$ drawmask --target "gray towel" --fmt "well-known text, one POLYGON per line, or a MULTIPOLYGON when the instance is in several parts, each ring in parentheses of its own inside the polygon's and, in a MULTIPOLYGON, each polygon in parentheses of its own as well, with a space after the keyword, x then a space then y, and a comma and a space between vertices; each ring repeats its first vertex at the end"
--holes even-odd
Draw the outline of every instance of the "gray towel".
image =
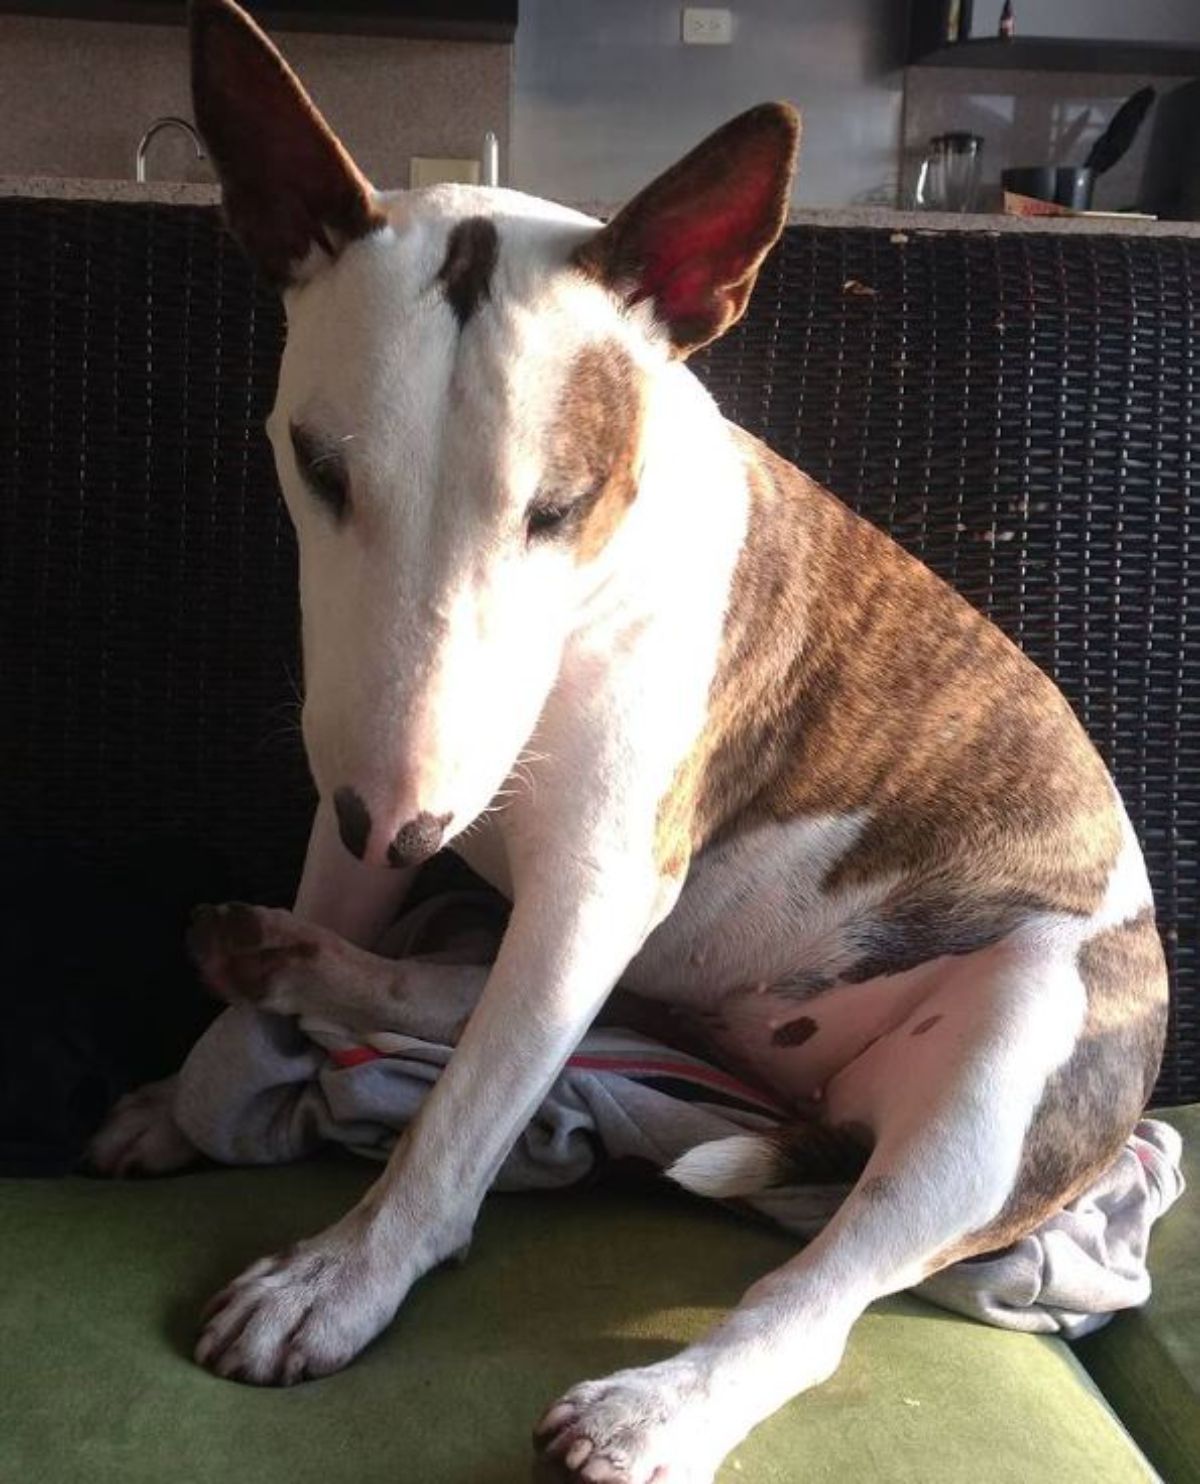
MULTIPOLYGON (((229 1164, 264 1164, 295 1160, 328 1141, 383 1159, 446 1064, 451 1049, 388 1033, 373 1036, 367 1048, 332 1023, 286 1019, 241 1006, 227 1010, 196 1045, 181 1074, 178 1116, 185 1133, 210 1157, 229 1164)), ((1159 1121, 1140 1122, 1115 1164, 1069 1207, 1006 1251, 956 1264, 922 1283, 916 1291, 940 1306, 1007 1328, 1077 1337, 1101 1326, 1115 1311, 1144 1303, 1151 1289, 1145 1259, 1150 1227, 1183 1191, 1178 1133, 1159 1121)), ((719 1068, 633 1032, 595 1028, 585 1038, 500 1169, 495 1188, 508 1191, 567 1187, 587 1177, 601 1160, 639 1159, 663 1169, 698 1143, 777 1126, 784 1113, 765 1096, 719 1068)), ((771 1190, 746 1203, 803 1240, 818 1231, 846 1195, 847 1185, 817 1185, 771 1190)))

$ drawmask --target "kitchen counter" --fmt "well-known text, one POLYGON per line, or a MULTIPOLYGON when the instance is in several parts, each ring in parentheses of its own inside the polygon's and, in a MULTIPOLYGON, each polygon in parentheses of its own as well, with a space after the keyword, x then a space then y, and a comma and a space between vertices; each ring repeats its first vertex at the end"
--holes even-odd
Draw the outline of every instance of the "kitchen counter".
MULTIPOLYGON (((788 224, 815 227, 888 229, 894 232, 974 231, 1000 233, 1116 234, 1141 237, 1200 237, 1200 222, 1160 222, 1112 217, 1065 218, 1061 217, 1018 218, 996 214, 956 214, 904 211, 875 206, 792 209, 788 224)), ((157 181, 142 185, 130 180, 96 180, 50 177, 0 177, 0 197, 14 197, 199 206, 217 205, 220 195, 215 185, 157 181)), ((616 208, 611 203, 575 202, 581 210, 600 217, 611 215, 616 208)))

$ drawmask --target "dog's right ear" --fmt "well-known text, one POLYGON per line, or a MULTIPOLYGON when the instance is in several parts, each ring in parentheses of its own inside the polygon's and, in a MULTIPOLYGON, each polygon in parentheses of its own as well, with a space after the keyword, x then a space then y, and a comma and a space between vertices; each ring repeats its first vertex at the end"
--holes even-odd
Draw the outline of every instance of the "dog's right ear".
POLYGON ((232 0, 190 0, 193 104, 196 122, 218 172, 228 224, 264 274, 280 287, 305 280, 322 261, 332 260, 345 244, 383 226, 385 221, 368 184, 266 35, 232 0))

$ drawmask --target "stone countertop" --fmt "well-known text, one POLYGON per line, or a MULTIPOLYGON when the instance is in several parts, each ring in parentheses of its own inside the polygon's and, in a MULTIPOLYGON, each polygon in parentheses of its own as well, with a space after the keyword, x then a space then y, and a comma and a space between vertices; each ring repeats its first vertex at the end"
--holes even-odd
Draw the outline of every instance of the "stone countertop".
MULTIPOLYGON (((882 229, 898 233, 921 233, 945 231, 972 231, 998 233, 1116 234, 1145 237, 1200 237, 1200 222, 1162 222, 1112 217, 1053 217, 1019 218, 996 214, 956 214, 904 211, 875 206, 792 209, 788 223, 813 227, 882 229)), ((50 177, 0 177, 0 197, 11 197, 198 206, 217 205, 220 193, 215 185, 158 181, 142 185, 126 180, 90 180, 50 177)), ((606 217, 616 209, 610 203, 584 202, 574 204, 591 215, 606 217)))

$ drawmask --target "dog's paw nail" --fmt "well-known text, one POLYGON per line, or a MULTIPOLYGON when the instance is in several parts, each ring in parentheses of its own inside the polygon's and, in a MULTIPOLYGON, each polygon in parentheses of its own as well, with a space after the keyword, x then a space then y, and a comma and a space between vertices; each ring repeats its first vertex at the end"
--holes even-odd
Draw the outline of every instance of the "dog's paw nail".
POLYGON ((540 1438, 559 1431, 577 1417, 577 1410, 571 1403, 559 1402, 552 1407, 535 1426, 534 1433, 535 1437, 540 1438))
POLYGON ((619 1484, 626 1476, 608 1460, 604 1458, 591 1459, 584 1467, 580 1476, 587 1484, 619 1484))
POLYGON ((568 1469, 578 1469, 590 1456, 594 1450, 595 1445, 591 1439, 586 1437, 582 1437, 575 1440, 565 1454, 564 1463, 568 1469))

